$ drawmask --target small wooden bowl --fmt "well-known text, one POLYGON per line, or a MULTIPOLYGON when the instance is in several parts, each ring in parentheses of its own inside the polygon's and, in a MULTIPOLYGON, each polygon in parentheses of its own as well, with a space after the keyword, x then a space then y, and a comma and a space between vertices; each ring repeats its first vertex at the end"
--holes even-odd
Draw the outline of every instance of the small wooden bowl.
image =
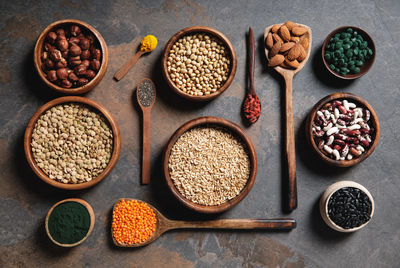
POLYGON ((201 117, 191 120, 184 124, 173 134, 168 143, 164 152, 163 159, 163 168, 165 180, 168 187, 179 202, 188 208, 203 213, 219 213, 228 210, 240 202, 250 191, 256 179, 257 167, 257 156, 253 145, 250 139, 244 131, 237 125, 225 119, 216 117, 201 117), (225 202, 219 205, 214 206, 210 206, 198 204, 195 203, 183 196, 175 186, 169 174, 169 159, 172 147, 182 134, 191 129, 203 125, 221 126, 239 137, 247 148, 247 151, 249 156, 251 168, 249 177, 246 185, 238 195, 232 199, 225 202))
POLYGON ((373 40, 370 35, 363 30, 357 27, 353 26, 343 26, 336 29, 329 34, 324 41, 322 47, 322 59, 325 66, 330 73, 335 76, 341 79, 350 80, 358 78, 362 76, 367 73, 374 63, 376 51, 375 46, 373 40), (351 28, 361 34, 368 43, 373 52, 372 58, 368 60, 365 61, 363 66, 360 67, 360 73, 356 74, 348 74, 345 76, 343 76, 337 73, 330 69, 329 65, 326 61, 324 56, 325 54, 326 47, 328 44, 331 38, 337 33, 343 32, 344 31, 349 28, 351 28))
POLYGON ((91 233, 94 227, 95 221, 95 217, 93 209, 90 204, 85 201, 81 199, 74 198, 70 198, 58 202, 51 207, 47 214, 45 221, 45 226, 46 232, 51 241, 57 245, 63 247, 74 247, 84 242, 91 233), (55 207, 66 202, 76 202, 82 204, 87 210, 89 214, 90 218, 90 226, 88 231, 84 238, 77 242, 72 244, 64 244, 60 243, 53 239, 53 238, 50 233, 48 225, 49 218, 55 207))
POLYGON ((380 126, 378 117, 371 105, 364 99, 358 96, 351 93, 344 93, 334 93, 325 97, 318 102, 313 108, 310 113, 306 121, 306 138, 308 142, 316 153, 319 155, 322 160, 331 165, 341 167, 348 167, 353 166, 359 163, 369 157, 377 146, 380 135, 380 126), (317 111, 321 109, 325 104, 334 100, 339 100, 344 99, 350 100, 361 106, 366 108, 370 111, 371 115, 371 119, 372 126, 375 130, 374 134, 371 136, 372 142, 370 146, 360 157, 349 160, 335 160, 327 156, 320 151, 313 137, 312 130, 312 124, 316 115, 317 111))
POLYGON ((162 59, 162 72, 165 79, 172 90, 177 94, 181 96, 186 99, 196 101, 208 101, 213 99, 217 97, 225 91, 229 87, 233 80, 235 76, 237 67, 237 59, 235 51, 233 46, 229 40, 224 34, 217 30, 213 28, 205 26, 192 26, 181 30, 174 34, 165 46, 162 59), (225 82, 217 91, 208 95, 198 96, 191 95, 180 90, 175 84, 170 77, 169 73, 167 69, 167 61, 169 54, 169 52, 174 44, 182 37, 190 34, 194 34, 196 33, 206 33, 214 36, 218 38, 226 47, 230 51, 231 60, 230 73, 227 80, 225 82))
POLYGON ((115 120, 109 111, 100 104, 87 98, 75 96, 67 96, 65 97, 57 98, 45 104, 39 108, 31 118, 26 128, 24 139, 24 148, 26 157, 29 164, 38 177, 47 183, 55 187, 67 190, 79 190, 88 188, 94 186, 106 177, 111 171, 117 163, 121 147, 121 140, 118 126, 115 120), (110 160, 106 168, 95 178, 88 182, 77 184, 66 184, 49 178, 36 163, 31 150, 31 143, 33 130, 36 123, 40 116, 46 111, 52 107, 64 103, 81 103, 89 106, 100 112, 107 120, 113 132, 113 152, 110 160))
POLYGON ((63 20, 60 20, 52 23, 44 29, 38 38, 34 50, 34 64, 37 71, 40 77, 45 84, 49 87, 59 92, 66 94, 71 94, 76 95, 85 93, 89 91, 95 87, 103 78, 106 72, 108 65, 108 49, 105 41, 99 32, 93 27, 87 23, 79 20, 71 19, 67 19, 63 20), (47 79, 46 75, 43 71, 42 66, 43 64, 41 58, 42 53, 45 40, 49 32, 55 29, 60 27, 62 28, 68 25, 73 25, 71 24, 76 24, 86 31, 91 33, 96 37, 99 47, 102 53, 101 66, 98 72, 94 78, 87 84, 83 86, 74 88, 64 88, 57 85, 51 82, 47 79))
POLYGON ((369 223, 373 216, 375 207, 373 198, 369 191, 365 187, 358 183, 351 181, 340 181, 335 183, 328 187, 321 197, 319 205, 320 209, 320 213, 323 219, 328 226, 337 231, 347 233, 356 231, 364 227, 369 223), (357 227, 349 229, 344 228, 339 226, 331 220, 328 214, 328 202, 330 198, 334 193, 340 189, 346 187, 350 187, 357 188, 363 191, 367 195, 371 202, 371 216, 370 214, 371 219, 365 223, 357 227))

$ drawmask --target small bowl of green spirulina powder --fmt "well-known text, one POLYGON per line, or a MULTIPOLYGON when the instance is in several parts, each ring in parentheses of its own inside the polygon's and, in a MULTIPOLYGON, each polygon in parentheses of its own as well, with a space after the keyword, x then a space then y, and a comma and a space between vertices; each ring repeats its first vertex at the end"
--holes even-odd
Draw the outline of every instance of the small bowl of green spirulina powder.
POLYGON ((72 198, 70 199, 66 199, 59 202, 52 206, 46 217, 45 224, 46 231, 51 241, 60 246, 65 247, 73 247, 79 245, 88 237, 93 229, 95 220, 93 209, 87 202, 81 199, 72 198))

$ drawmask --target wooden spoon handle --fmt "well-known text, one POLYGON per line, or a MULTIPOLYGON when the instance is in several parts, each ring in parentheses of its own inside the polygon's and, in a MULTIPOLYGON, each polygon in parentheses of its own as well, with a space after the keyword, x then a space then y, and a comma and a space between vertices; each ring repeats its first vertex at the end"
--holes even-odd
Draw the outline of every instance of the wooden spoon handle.
POLYGON ((292 219, 286 218, 280 219, 225 219, 206 221, 172 221, 170 229, 292 229, 296 228, 296 221, 292 219))
POLYGON ((296 173, 295 145, 294 134, 293 109, 292 96, 292 89, 293 73, 284 73, 285 87, 285 104, 286 126, 285 133, 286 155, 288 171, 288 210, 293 211, 297 206, 297 196, 296 173))
POLYGON ((253 31, 251 27, 249 27, 248 46, 249 46, 248 55, 249 60, 248 64, 249 78, 250 84, 249 93, 253 95, 255 94, 254 81, 255 58, 255 44, 253 31))
POLYGON ((150 109, 143 109, 143 134, 142 155, 142 184, 149 184, 150 182, 150 165, 151 167, 150 158, 150 109))
POLYGON ((147 52, 141 51, 139 51, 127 61, 114 75, 114 79, 115 79, 118 81, 120 81, 128 72, 133 66, 140 57, 147 52))

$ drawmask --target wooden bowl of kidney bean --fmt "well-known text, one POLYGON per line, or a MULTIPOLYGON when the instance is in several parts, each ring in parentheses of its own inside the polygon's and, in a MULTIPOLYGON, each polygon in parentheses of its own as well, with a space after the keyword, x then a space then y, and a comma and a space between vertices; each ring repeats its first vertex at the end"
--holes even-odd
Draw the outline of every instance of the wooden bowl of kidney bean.
POLYGON ((105 74, 108 66, 108 49, 105 41, 99 32, 92 26, 80 20, 68 19, 52 22, 40 35, 36 43, 34 50, 34 65, 40 77, 45 84, 56 91, 66 94, 82 94, 91 90, 101 81, 105 74))
POLYGON ((362 98, 356 95, 349 93, 333 93, 320 100, 313 108, 306 121, 306 139, 311 146, 323 161, 331 165, 342 167, 347 167, 355 165, 366 159, 374 150, 377 145, 380 134, 380 126, 378 117, 370 104, 362 98))

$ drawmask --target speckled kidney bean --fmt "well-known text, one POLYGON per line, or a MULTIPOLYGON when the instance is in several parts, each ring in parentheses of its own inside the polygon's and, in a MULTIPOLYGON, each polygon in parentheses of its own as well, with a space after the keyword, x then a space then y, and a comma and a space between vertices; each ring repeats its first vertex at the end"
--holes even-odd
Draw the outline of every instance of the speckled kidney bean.
POLYGON ((335 160, 350 160, 359 156, 366 152, 372 142, 372 138, 374 131, 374 129, 370 127, 371 114, 369 110, 362 107, 358 107, 357 104, 344 99, 345 100, 335 100, 329 103, 327 103, 317 112, 312 125, 312 131, 314 140, 318 148, 322 153, 335 160))

